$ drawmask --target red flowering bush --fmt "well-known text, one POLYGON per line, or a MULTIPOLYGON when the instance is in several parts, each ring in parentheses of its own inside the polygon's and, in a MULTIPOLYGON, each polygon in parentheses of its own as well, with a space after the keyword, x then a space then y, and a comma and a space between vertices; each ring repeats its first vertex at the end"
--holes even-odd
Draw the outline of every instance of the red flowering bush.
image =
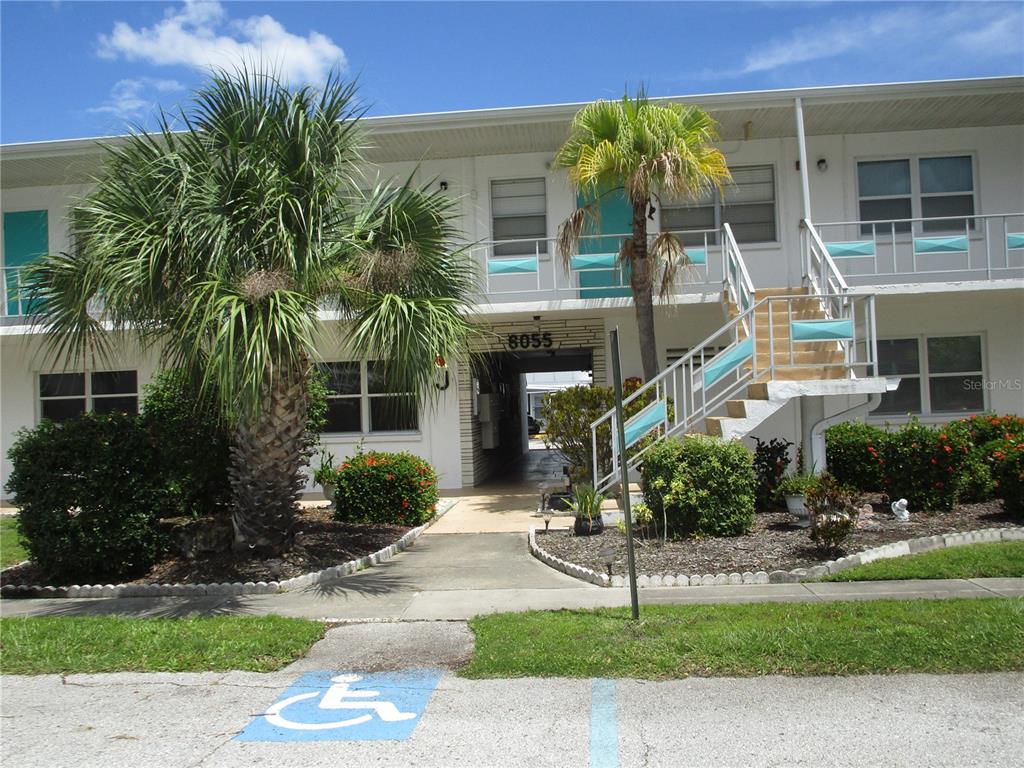
POLYGON ((889 434, 882 428, 860 422, 846 422, 828 428, 825 433, 826 443, 826 458, 828 472, 841 484, 865 492, 879 491, 882 487, 882 474, 879 462, 881 448, 889 434))
POLYGON ((411 453, 365 452, 360 451, 340 465, 336 471, 335 518, 339 520, 415 526, 425 523, 432 515, 438 500, 437 475, 432 466, 411 453))
POLYGON ((1014 436, 1024 435, 1024 418, 1014 415, 999 416, 991 413, 985 413, 953 422, 957 427, 966 430, 972 443, 977 446, 982 446, 995 440, 1004 440, 1014 436))
POLYGON ((906 498, 912 510, 929 512, 950 511, 957 501, 961 483, 961 475, 965 468, 971 444, 964 430, 925 426, 914 420, 902 426, 898 431, 888 434, 877 451, 883 490, 893 499, 906 498))
POLYGON ((989 458, 996 487, 996 495, 1002 497, 1005 511, 1018 517, 1024 515, 1024 432, 1016 436, 1009 436, 1004 439, 990 442, 986 447, 990 452, 989 458))

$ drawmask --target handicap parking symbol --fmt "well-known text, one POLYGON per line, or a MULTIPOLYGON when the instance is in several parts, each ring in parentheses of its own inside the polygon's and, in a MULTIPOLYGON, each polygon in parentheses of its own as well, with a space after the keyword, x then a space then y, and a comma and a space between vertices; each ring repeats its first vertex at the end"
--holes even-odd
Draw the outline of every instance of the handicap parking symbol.
POLYGON ((262 714, 258 716, 237 736, 235 740, 271 742, 348 740, 352 741, 403 740, 410 738, 436 687, 441 675, 440 670, 405 670, 398 673, 360 674, 325 671, 306 673, 282 693, 281 697, 262 714))

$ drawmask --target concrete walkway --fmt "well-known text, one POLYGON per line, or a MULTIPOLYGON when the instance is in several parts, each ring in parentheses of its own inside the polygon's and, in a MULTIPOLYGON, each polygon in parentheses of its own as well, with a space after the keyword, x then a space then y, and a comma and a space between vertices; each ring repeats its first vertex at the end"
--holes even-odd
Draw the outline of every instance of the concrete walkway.
MULTIPOLYGON (((234 597, 4 600, 0 606, 3 616, 36 615, 102 615, 161 616, 243 614, 273 614, 314 619, 464 620, 476 615, 504 611, 606 607, 628 605, 628 590, 595 587, 548 568, 528 553, 525 534, 493 533, 489 534, 435 534, 421 537, 410 549, 387 562, 329 584, 282 594, 234 597)), ((651 588, 640 590, 641 604, 732 603, 774 601, 805 601, 979 597, 1024 597, 1024 578, 1010 579, 934 580, 887 582, 782 584, 763 585, 651 588)))

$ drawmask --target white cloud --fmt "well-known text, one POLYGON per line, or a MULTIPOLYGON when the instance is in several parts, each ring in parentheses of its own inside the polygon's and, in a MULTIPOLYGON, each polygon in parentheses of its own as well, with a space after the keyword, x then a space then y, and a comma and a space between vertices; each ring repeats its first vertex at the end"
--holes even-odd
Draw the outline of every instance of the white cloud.
POLYGON ((153 95, 183 91, 186 86, 175 80, 144 78, 123 79, 115 83, 106 102, 100 106, 87 109, 89 113, 109 114, 121 119, 137 120, 156 110, 157 104, 153 95))
POLYGON ((215 0, 186 0, 183 6, 167 11, 163 19, 150 27, 134 28, 124 22, 116 22, 111 32, 99 38, 98 55, 103 58, 146 62, 157 65, 183 65, 204 71, 212 67, 231 69, 243 64, 257 64, 271 67, 289 82, 321 83, 334 66, 344 70, 347 65, 344 51, 325 35, 313 30, 304 37, 290 32, 271 16, 263 15, 231 20, 224 6, 215 0))
POLYGON ((786 36, 771 39, 748 53, 740 67, 732 71, 707 73, 713 77, 733 77, 776 70, 826 59, 859 54, 877 60, 945 51, 979 60, 1016 59, 1018 66, 1024 59, 1024 6, 1013 3, 977 3, 939 4, 915 3, 798 28, 786 36))

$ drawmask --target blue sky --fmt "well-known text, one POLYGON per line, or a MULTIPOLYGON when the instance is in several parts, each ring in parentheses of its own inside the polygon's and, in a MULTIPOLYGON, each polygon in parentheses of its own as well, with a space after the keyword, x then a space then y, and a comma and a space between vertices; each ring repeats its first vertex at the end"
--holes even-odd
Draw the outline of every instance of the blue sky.
POLYGON ((642 82, 653 96, 819 85, 1024 74, 1024 4, 1018 2, 702 3, 560 3, 116 2, 5 2, 0 2, 0 141, 7 143, 123 133, 129 123, 149 125, 158 105, 171 110, 185 102, 210 65, 227 65, 256 55, 273 61, 292 82, 320 81, 333 66, 359 78, 371 114, 394 114, 577 101, 616 96, 642 82))

